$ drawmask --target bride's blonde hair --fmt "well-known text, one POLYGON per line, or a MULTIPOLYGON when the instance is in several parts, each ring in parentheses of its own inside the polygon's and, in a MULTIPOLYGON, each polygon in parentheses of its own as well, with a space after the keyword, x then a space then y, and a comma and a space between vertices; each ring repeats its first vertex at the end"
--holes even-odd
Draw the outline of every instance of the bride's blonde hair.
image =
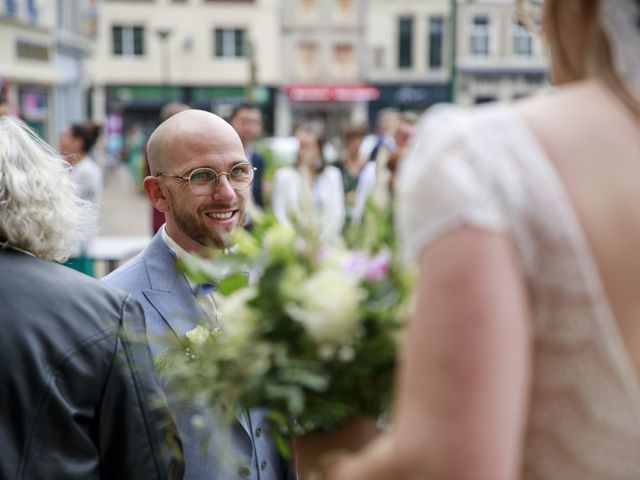
POLYGON ((0 240, 7 246, 20 248, 44 259, 62 261, 76 252, 86 237, 86 225, 95 220, 95 207, 79 197, 69 172, 70 165, 24 123, 16 118, 5 116, 0 118, 0 240))

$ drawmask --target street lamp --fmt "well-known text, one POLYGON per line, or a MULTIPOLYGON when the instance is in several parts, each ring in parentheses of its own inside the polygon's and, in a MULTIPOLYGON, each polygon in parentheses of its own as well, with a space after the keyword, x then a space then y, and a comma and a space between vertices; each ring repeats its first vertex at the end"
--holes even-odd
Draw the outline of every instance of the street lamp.
POLYGON ((246 85, 244 94, 245 98, 248 102, 254 102, 255 90, 257 82, 257 68, 254 48, 251 39, 247 38, 245 42, 245 55, 247 59, 248 63, 248 77, 246 85))
POLYGON ((163 89, 163 97, 166 103, 169 99, 169 94, 168 89, 170 81, 170 52, 168 42, 168 40, 172 33, 172 29, 167 27, 163 28, 158 28, 156 31, 162 47, 161 70, 161 81, 163 89))
POLYGON ((449 24, 450 40, 449 42, 450 46, 450 67, 449 90, 448 95, 450 103, 455 103, 457 66, 456 68, 457 52, 457 0, 450 0, 450 15, 449 24))

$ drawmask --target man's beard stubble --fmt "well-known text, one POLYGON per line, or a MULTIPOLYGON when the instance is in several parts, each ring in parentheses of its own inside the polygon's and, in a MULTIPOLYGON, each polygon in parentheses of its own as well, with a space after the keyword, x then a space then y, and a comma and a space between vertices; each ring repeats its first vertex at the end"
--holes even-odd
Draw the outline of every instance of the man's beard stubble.
MULTIPOLYGON (((222 227, 219 227, 212 231, 205 224, 201 219, 202 211, 220 208, 228 208, 230 204, 206 204, 199 207, 196 216, 181 208, 180 204, 170 195, 169 199, 173 216, 178 227, 184 234, 192 240, 206 247, 212 247, 222 249, 229 246, 231 233, 222 227)), ((238 217, 235 228, 244 224, 244 220, 246 215, 243 208, 239 207, 237 213, 238 217)))

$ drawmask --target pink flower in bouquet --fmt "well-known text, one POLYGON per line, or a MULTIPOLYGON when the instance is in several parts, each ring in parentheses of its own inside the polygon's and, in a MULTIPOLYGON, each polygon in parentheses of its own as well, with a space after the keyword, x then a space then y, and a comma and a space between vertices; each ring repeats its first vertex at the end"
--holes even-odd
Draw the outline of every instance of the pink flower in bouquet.
POLYGON ((384 250, 370 258, 366 265, 365 274, 366 281, 376 282, 388 275, 390 267, 391 257, 391 252, 388 250, 384 250))
POLYGON ((369 262, 369 256, 365 252, 359 251, 355 251, 350 254, 343 263, 342 266, 343 270, 347 273, 352 274, 359 276, 364 276, 369 262))

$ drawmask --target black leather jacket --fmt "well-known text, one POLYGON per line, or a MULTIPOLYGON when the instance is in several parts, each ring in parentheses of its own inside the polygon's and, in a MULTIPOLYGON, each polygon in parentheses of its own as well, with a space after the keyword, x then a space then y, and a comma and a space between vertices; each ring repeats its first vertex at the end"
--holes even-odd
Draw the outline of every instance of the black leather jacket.
POLYGON ((182 477, 182 467, 173 454, 180 451, 179 440, 169 434, 175 430, 167 409, 163 404, 162 390, 155 376, 148 346, 132 339, 145 337, 143 315, 139 305, 131 296, 63 266, 10 250, 0 250, 0 479, 66 479, 165 479, 182 477), (168 449, 169 441, 178 446, 177 450, 168 449), (123 327, 131 334, 123 335, 123 327))

